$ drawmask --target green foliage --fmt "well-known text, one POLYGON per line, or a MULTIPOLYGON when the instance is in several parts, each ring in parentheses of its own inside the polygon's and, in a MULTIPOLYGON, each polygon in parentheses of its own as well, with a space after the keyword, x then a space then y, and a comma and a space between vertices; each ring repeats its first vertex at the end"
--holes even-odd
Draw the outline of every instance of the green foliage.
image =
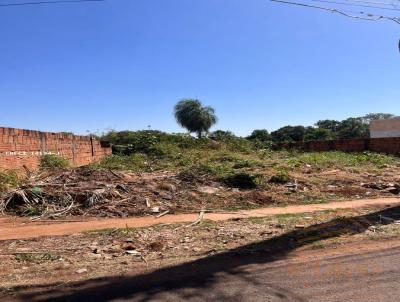
POLYGON ((289 173, 286 169, 280 168, 282 169, 277 170, 277 172, 271 177, 269 181, 270 183, 283 184, 287 183, 290 181, 290 177, 289 173))
POLYGON ((256 176, 243 172, 238 172, 240 173, 235 173, 225 176, 222 180, 226 185, 233 188, 248 189, 253 189, 257 187, 256 176))
POLYGON ((254 130, 251 135, 247 137, 248 140, 264 142, 268 142, 272 140, 272 137, 270 133, 265 129, 260 129, 258 130, 254 130))
POLYGON ((368 124, 372 121, 374 120, 387 119, 396 117, 395 115, 388 113, 369 113, 362 117, 363 123, 368 124))
POLYGON ((289 166, 296 167, 307 164, 312 166, 321 167, 355 167, 361 164, 366 165, 371 165, 377 167, 381 167, 385 165, 395 164, 398 163, 398 159, 393 156, 386 155, 377 153, 368 152, 358 153, 349 153, 337 151, 332 152, 318 152, 302 153, 298 153, 287 160, 289 166))
POLYGON ((11 171, 7 170, 8 171, 0 171, 0 193, 7 191, 8 189, 17 187, 20 183, 20 179, 18 175, 15 171, 11 171))
POLYGON ((325 129, 331 131, 332 134, 335 135, 337 134, 340 123, 341 122, 336 120, 332 120, 326 119, 328 120, 320 120, 314 125, 321 129, 325 129))
POLYGON ((303 141, 306 130, 305 127, 301 126, 285 126, 271 133, 272 139, 277 142, 294 141, 303 141))
POLYGON ((174 113, 176 120, 178 124, 187 129, 189 132, 197 134, 198 138, 202 137, 203 133, 208 133, 209 129, 217 122, 217 118, 215 114, 215 110, 211 107, 208 106, 204 107, 200 101, 196 99, 184 99, 177 103, 174 109, 174 113))
POLYGON ((48 154, 41 157, 40 168, 43 169, 48 169, 65 168, 69 166, 69 161, 65 158, 61 156, 52 154, 48 154))
POLYGON ((165 144, 169 144, 183 149, 188 148, 204 148, 209 147, 210 141, 206 139, 196 139, 189 135, 185 134, 169 134, 159 131, 154 130, 134 131, 121 131, 119 132, 112 130, 101 137, 101 139, 110 142, 113 146, 113 154, 124 155, 130 155, 136 153, 149 154, 153 154, 157 155, 159 151, 159 145, 165 144))
POLYGON ((326 129, 322 128, 318 128, 308 127, 306 130, 306 135, 305 133, 304 140, 306 141, 325 140, 330 140, 334 138, 334 135, 331 130, 326 129))
POLYGON ((142 154, 133 154, 128 156, 120 155, 113 155, 103 159, 101 163, 96 165, 92 165, 93 168, 102 168, 112 170, 128 170, 140 172, 152 172, 151 164, 148 160, 146 156, 142 154))
POLYGON ((338 137, 341 139, 362 138, 369 138, 369 125, 368 125, 364 123, 363 122, 362 118, 349 118, 341 122, 338 128, 338 137))
POLYGON ((233 133, 229 131, 217 130, 215 131, 210 133, 208 137, 213 140, 217 141, 224 142, 235 139, 237 139, 237 138, 234 133, 233 133))

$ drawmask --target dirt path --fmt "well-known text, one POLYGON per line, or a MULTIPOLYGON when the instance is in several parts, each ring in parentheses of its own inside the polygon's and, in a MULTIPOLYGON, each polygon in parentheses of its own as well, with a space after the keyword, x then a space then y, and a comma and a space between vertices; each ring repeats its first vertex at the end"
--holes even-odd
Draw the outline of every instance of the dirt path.
MULTIPOLYGON (((41 221, 35 222, 31 222, 27 219, 13 218, 5 216, 0 218, 0 240, 25 239, 46 236, 56 236, 73 234, 82 232, 112 228, 124 228, 147 227, 161 224, 191 222, 198 220, 198 214, 181 214, 177 215, 167 215, 160 218, 151 217, 147 217, 116 219, 104 219, 69 222, 62 221, 46 222, 41 221)), ((222 221, 237 218, 261 217, 280 214, 291 214, 313 212, 327 210, 357 208, 372 206, 391 206, 400 204, 400 198, 383 198, 379 199, 374 199, 334 202, 322 204, 299 205, 283 207, 274 207, 225 213, 208 213, 204 215, 204 219, 215 221, 222 221)))

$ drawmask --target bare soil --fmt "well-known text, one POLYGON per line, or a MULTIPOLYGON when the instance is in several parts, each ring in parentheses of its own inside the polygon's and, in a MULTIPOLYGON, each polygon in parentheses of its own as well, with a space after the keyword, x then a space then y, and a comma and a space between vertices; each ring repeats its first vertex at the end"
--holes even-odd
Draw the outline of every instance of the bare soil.
POLYGON ((239 257, 243 254, 263 252, 269 255, 287 255, 287 260, 301 250, 311 251, 301 258, 305 261, 319 255, 334 254, 342 251, 344 243, 353 242, 349 249, 356 250, 361 248, 364 250, 373 249, 377 241, 388 240, 388 246, 398 244, 400 225, 395 223, 399 217, 398 207, 388 209, 380 207, 332 210, 327 207, 324 211, 312 213, 299 213, 295 211, 290 214, 251 218, 241 217, 223 221, 204 220, 197 224, 189 223, 166 224, 143 228, 131 228, 113 229, 62 236, 50 236, 37 238, 0 241, 0 276, 1 292, 8 295, 14 294, 37 285, 57 288, 81 280, 85 280, 108 276, 136 275, 160 268, 185 263, 194 259, 205 258, 227 252, 239 257), (371 244, 366 244, 366 239, 373 240, 371 244), (330 249, 325 250, 328 245, 330 249))
MULTIPOLYGON (((139 228, 167 224, 190 222, 196 222, 199 218, 199 214, 188 214, 166 215, 159 218, 153 217, 124 218, 116 219, 85 219, 64 221, 60 220, 50 221, 39 220, 31 221, 25 218, 3 217, 0 216, 0 240, 21 239, 25 239, 46 236, 55 236, 66 235, 89 231, 105 229, 130 228, 139 228)), ((233 219, 264 217, 269 215, 309 213, 327 210, 346 209, 355 209, 373 206, 394 206, 400 204, 400 198, 383 198, 379 199, 371 199, 325 203, 306 205, 298 205, 282 207, 259 208, 261 209, 214 213, 203 213, 201 218, 211 221, 223 221, 233 219)))

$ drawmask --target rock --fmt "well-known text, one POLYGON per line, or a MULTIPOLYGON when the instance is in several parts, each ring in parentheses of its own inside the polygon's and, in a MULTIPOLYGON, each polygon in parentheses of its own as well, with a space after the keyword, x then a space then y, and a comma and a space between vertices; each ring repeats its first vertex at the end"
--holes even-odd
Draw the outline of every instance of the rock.
POLYGON ((170 194, 163 192, 162 192, 158 195, 160 195, 160 197, 166 200, 172 200, 173 198, 174 197, 170 194))
POLYGON ((198 191, 202 193, 210 194, 214 194, 218 192, 219 190, 219 188, 207 186, 202 186, 196 189, 198 190, 198 191))
POLYGON ((163 183, 158 186, 159 189, 171 192, 176 192, 176 186, 172 184, 163 183))
POLYGON ((103 256, 99 253, 93 253, 89 255, 91 256, 90 257, 94 259, 99 259, 103 256))
POLYGON ((239 193, 240 192, 239 188, 232 188, 232 192, 239 193))
POLYGON ((328 185, 327 188, 330 189, 334 189, 339 187, 335 185, 334 185, 328 185))
POLYGON ((122 249, 126 251, 130 250, 134 250, 137 248, 131 243, 126 243, 122 245, 122 249))
POLYGON ((160 208, 158 207, 153 207, 152 209, 152 213, 160 213, 160 208))
POLYGON ((84 268, 85 269, 80 269, 75 272, 78 274, 83 274, 88 272, 88 270, 84 268))
POLYGON ((193 251, 196 252, 200 252, 201 250, 201 248, 197 247, 193 248, 193 251))
POLYGON ((127 250, 126 253, 130 255, 139 256, 143 255, 139 252, 135 250, 127 250))

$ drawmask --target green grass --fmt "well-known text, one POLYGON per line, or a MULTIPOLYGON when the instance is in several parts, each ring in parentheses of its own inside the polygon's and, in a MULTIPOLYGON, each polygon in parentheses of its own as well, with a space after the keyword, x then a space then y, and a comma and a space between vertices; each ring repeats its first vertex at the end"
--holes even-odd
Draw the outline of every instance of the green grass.
POLYGON ((44 155, 41 159, 40 166, 41 169, 48 169, 65 168, 69 166, 70 165, 68 159, 65 158, 61 156, 52 154, 46 154, 48 155, 44 155))
POLYGON ((8 189, 17 187, 21 184, 21 180, 17 173, 14 171, 0 171, 0 193, 7 191, 8 189))
POLYGON ((399 159, 393 156, 386 155, 377 153, 368 152, 358 153, 351 153, 335 151, 330 152, 321 152, 299 153, 293 153, 287 160, 288 165, 291 167, 298 167, 302 165, 307 165, 315 166, 323 168, 328 167, 356 167, 361 164, 366 165, 374 166, 379 168, 388 165, 398 164, 400 163, 399 159))
MULTIPOLYGON (((198 143, 189 139, 191 144, 186 144, 168 141, 155 142, 145 148, 145 152, 136 152, 129 155, 114 155, 105 159, 100 163, 92 166, 96 168, 101 168, 139 172, 172 171, 172 172, 193 171, 197 173, 209 175, 223 182, 232 175, 243 174, 262 176, 267 179, 271 179, 272 183, 283 184, 290 181, 290 172, 299 171, 309 165, 313 169, 325 169, 329 168, 350 169, 355 173, 377 171, 383 167, 393 165, 400 166, 400 159, 394 156, 368 152, 359 153, 333 152, 312 152, 306 153, 295 151, 272 151, 268 149, 258 149, 247 142, 243 143, 238 140, 231 142, 223 142, 213 145, 204 140, 198 143), (238 144, 243 144, 239 147, 235 149, 238 144)), ((263 182, 262 178, 258 181, 263 182)))

